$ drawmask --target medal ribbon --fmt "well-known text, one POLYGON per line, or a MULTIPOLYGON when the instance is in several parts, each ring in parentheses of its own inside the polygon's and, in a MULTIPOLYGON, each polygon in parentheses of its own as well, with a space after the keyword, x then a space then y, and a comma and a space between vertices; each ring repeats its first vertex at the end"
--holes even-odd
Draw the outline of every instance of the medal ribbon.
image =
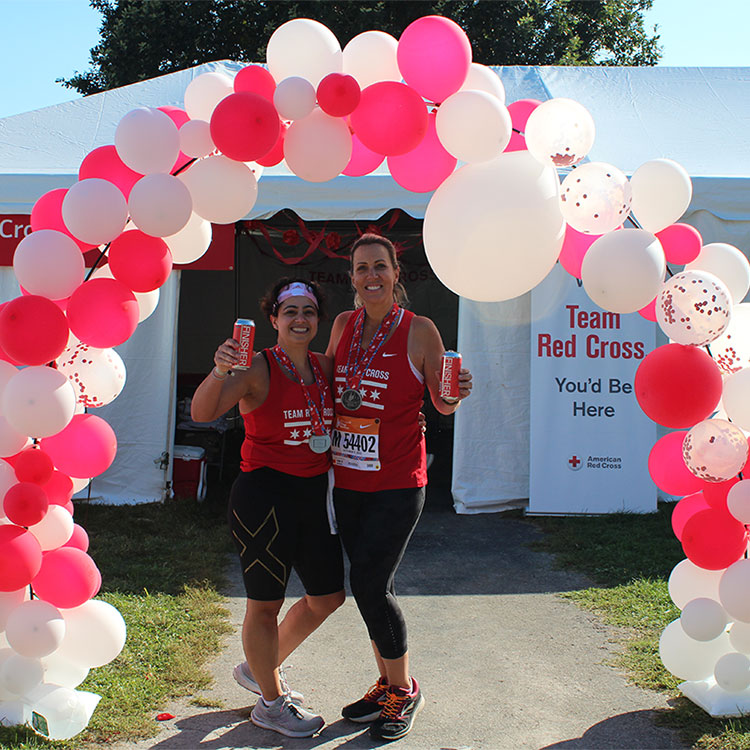
POLYGON ((316 357, 308 351, 308 358, 314 377, 315 383, 318 387, 320 399, 320 404, 315 403, 310 392, 310 386, 306 385, 295 365, 281 346, 277 344, 270 350, 280 366, 293 376, 301 386, 307 402, 312 428, 315 435, 328 435, 324 421, 324 407, 329 389, 328 384, 321 370, 316 357))
POLYGON ((365 372, 384 342, 396 322, 399 311, 399 307, 395 302, 390 311, 381 322, 364 354, 362 353, 361 348, 365 315, 365 310, 363 306, 356 314, 357 316, 347 358, 346 371, 346 387, 352 389, 358 389, 365 372))

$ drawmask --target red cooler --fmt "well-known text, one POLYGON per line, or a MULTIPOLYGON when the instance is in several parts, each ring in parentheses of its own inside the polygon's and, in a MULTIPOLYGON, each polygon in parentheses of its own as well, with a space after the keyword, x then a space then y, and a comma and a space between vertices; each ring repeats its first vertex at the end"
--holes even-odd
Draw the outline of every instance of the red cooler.
POLYGON ((206 489, 206 470, 207 466, 205 448, 197 446, 175 445, 174 450, 173 481, 173 491, 175 498, 189 498, 201 500, 205 499, 206 489))

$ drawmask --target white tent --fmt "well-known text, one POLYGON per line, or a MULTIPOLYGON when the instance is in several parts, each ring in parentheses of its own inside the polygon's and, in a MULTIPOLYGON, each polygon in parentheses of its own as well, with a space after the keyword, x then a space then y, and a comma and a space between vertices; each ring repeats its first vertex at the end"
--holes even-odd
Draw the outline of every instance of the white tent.
MULTIPOLYGON (((693 177, 694 197, 685 219, 700 230, 706 241, 725 241, 750 251, 750 145, 745 134, 750 120, 750 68, 716 68, 497 67, 509 100, 569 97, 582 103, 593 115, 598 133, 590 159, 612 163, 628 174, 649 158, 668 157, 680 162, 693 177)), ((475 394, 462 407, 456 419, 453 487, 457 508, 462 511, 493 510, 518 504, 528 495, 528 296, 504 303, 475 303, 462 299, 459 310, 459 346, 475 377, 475 394)), ((213 70, 232 75, 243 65, 223 60, 40 110, 0 119, 0 215, 29 215, 34 202, 47 191, 75 183, 79 164, 90 150, 113 142, 116 125, 124 114, 138 106, 182 105, 185 88, 196 75, 213 70)), ((172 467, 159 464, 163 452, 173 453, 175 335, 180 271, 165 285, 157 313, 140 326, 129 342, 119 348, 128 369, 128 384, 122 396, 101 414, 115 426, 120 446, 114 466, 93 483, 93 493, 115 503, 160 499, 172 467)), ((413 194, 395 184, 384 167, 363 178, 340 177, 323 184, 306 183, 279 166, 263 173, 257 202, 249 218, 266 218, 287 207, 304 219, 375 219, 397 206, 415 217, 423 217, 430 194, 413 194)), ((9 269, 4 269, 3 300, 16 295, 9 269)))

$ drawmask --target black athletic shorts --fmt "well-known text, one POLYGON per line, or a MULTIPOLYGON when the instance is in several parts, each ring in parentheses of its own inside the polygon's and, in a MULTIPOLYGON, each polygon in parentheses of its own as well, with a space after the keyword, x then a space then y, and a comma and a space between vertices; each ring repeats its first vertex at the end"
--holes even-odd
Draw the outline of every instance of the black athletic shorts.
POLYGON ((291 568, 296 570, 308 595, 315 596, 332 594, 343 589, 343 561, 339 537, 330 533, 326 506, 327 474, 310 477, 298 477, 265 467, 248 472, 241 472, 233 484, 229 499, 228 518, 231 533, 239 554, 247 597, 254 600, 273 601, 284 598, 291 568))

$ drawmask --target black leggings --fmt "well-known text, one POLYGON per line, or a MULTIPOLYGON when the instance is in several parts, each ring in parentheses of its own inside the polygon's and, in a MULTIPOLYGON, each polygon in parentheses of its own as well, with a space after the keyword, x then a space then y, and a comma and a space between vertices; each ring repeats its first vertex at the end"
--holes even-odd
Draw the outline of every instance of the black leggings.
POLYGON ((424 487, 365 492, 334 488, 334 495, 337 523, 343 544, 351 564, 350 583, 352 592, 371 639, 384 659, 398 659, 407 652, 406 626, 401 610, 395 597, 394 578, 409 540, 419 519, 424 504, 425 492, 424 487))

